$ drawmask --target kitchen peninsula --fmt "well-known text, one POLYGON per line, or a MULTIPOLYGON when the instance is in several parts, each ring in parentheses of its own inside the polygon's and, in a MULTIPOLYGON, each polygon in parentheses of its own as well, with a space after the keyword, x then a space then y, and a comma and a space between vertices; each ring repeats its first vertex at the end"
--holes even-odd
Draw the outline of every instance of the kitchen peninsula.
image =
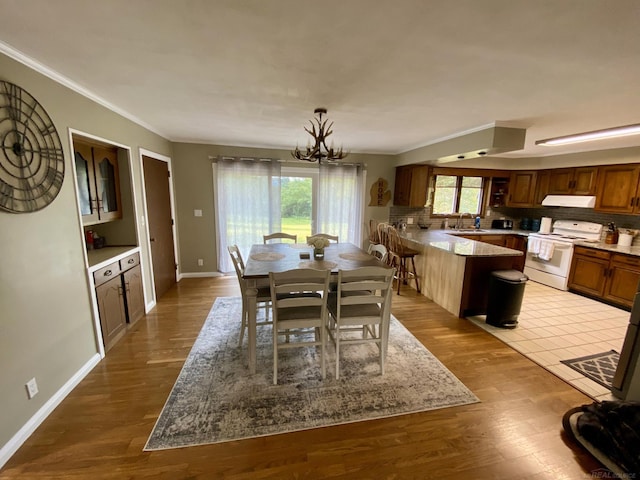
MULTIPOLYGON (((421 253, 415 259, 416 267, 424 295, 456 316, 461 317, 485 313, 490 271, 512 269, 521 263, 523 255, 522 251, 461 237, 460 235, 494 235, 508 233, 504 230, 477 230, 473 231, 439 230, 409 230, 401 232, 403 243, 421 253)), ((526 233, 509 231, 509 235, 526 235, 526 233)))

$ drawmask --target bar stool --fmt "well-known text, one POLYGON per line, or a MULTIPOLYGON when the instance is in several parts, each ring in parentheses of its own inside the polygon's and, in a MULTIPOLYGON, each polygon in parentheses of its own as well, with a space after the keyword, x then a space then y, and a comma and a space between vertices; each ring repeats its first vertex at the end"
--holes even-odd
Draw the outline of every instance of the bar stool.
POLYGON ((396 228, 390 225, 386 225, 384 229, 384 238, 388 245, 386 245, 389 253, 390 265, 396 268, 396 276, 398 283, 397 295, 400 295, 400 283, 406 284, 409 279, 413 279, 415 281, 417 293, 421 292, 415 265, 414 257, 420 253, 403 245, 401 241, 400 237, 396 228))

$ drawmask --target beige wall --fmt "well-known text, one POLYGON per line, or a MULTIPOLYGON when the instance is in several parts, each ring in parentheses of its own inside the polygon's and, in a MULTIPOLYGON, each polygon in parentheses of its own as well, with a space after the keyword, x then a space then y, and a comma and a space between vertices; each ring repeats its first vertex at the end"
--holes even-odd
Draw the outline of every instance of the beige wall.
MULTIPOLYGON (((265 149, 182 143, 174 143, 173 169, 177 215, 178 236, 180 240, 180 273, 188 275, 195 274, 207 275, 217 271, 213 177, 211 157, 222 156, 234 156, 274 158, 290 161, 290 152, 285 150, 265 149), (194 217, 194 209, 202 209, 202 217, 194 217), (201 258, 205 261, 202 267, 197 266, 197 258, 201 258)), ((368 190, 380 176, 389 182, 389 188, 392 194, 395 174, 395 162, 393 156, 356 154, 350 154, 347 160, 366 164, 367 172, 364 221, 368 225, 368 218, 387 219, 392 200, 384 207, 369 207, 370 196, 368 190)), ((310 164, 303 162, 286 163, 298 167, 316 168, 317 164, 310 164)), ((366 237, 368 231, 364 228, 363 233, 366 237)))
MULTIPOLYGON (((0 403, 2 410, 0 417, 0 447, 4 447, 53 395, 80 370, 97 352, 94 338, 94 328, 84 260, 82 232, 77 210, 68 129, 72 128, 131 147, 133 158, 133 183, 137 192, 141 191, 141 182, 138 146, 170 156, 172 147, 168 141, 26 67, 0 53, 0 79, 17 84, 35 97, 53 119, 63 144, 65 157, 65 176, 61 192, 51 205, 38 212, 27 214, 11 214, 0 211, 0 249, 1 255, 0 282, 0 403), (31 400, 27 400, 25 383, 35 376, 40 392, 31 400)), ((149 297, 150 282, 148 252, 143 250, 145 285, 149 297)), ((138 215, 143 213, 141 199, 135 198, 138 215)), ((142 246, 147 241, 142 231, 142 246)))

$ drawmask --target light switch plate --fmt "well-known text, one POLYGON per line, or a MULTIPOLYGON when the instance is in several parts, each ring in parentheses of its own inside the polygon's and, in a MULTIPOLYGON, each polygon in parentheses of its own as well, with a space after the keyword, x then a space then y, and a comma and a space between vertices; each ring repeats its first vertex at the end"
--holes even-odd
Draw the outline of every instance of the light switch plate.
POLYGON ((202 210, 200 209, 194 209, 194 216, 197 217, 202 217, 202 210))

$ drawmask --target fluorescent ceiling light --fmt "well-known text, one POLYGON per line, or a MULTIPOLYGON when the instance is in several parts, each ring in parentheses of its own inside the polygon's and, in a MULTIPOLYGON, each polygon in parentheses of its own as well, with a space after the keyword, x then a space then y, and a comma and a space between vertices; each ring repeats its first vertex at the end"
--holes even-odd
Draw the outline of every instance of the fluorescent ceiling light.
POLYGON ((630 125, 600 130, 565 136, 535 141, 535 145, 543 145, 550 146, 571 144, 595 140, 619 137, 640 134, 640 124, 633 124, 635 125, 630 125))

